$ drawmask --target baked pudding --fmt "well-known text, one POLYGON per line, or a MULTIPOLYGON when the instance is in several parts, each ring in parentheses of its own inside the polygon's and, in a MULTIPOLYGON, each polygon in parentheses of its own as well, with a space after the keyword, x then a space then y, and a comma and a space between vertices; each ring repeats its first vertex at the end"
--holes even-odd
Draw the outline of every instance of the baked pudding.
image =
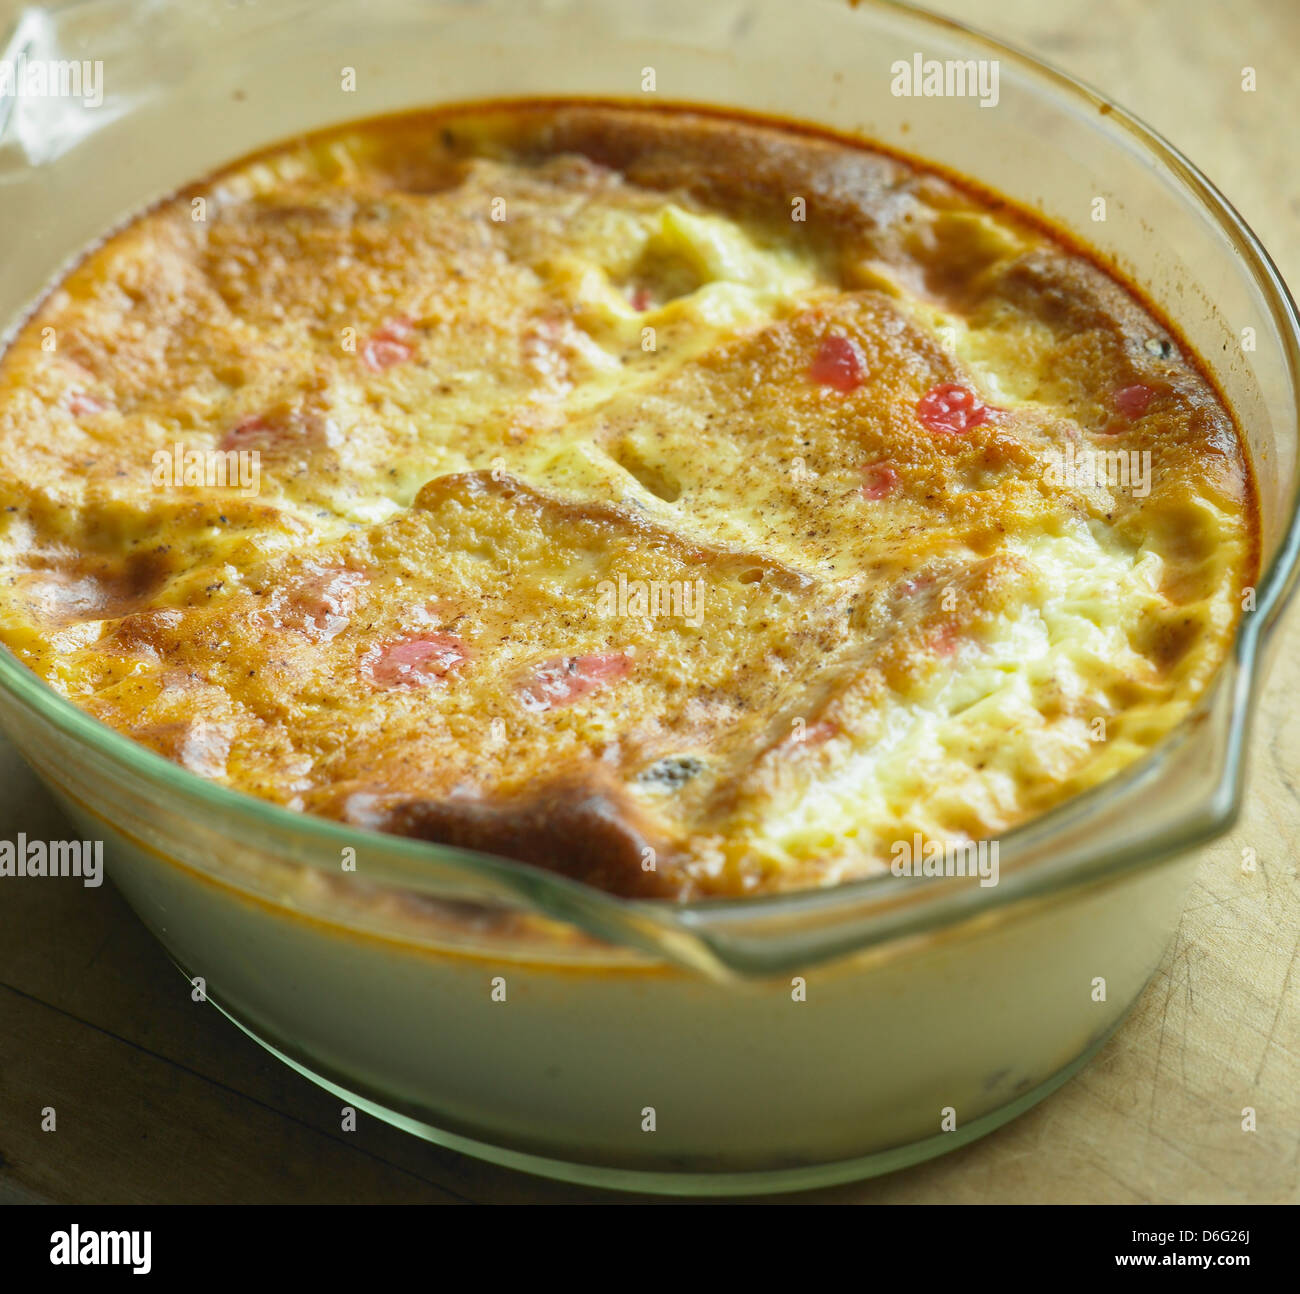
POLYGON ((888 869, 900 843, 989 841, 1137 760, 1186 716, 1224 658, 1258 568, 1254 486, 1233 418, 1175 332, 1122 281, 1027 215, 959 180, 830 134, 736 116, 611 104, 530 102, 461 107, 352 125, 266 151, 164 201, 90 251, 23 324, 0 365, 0 640, 78 707, 201 775, 301 811, 542 864, 619 893, 685 899, 826 885, 888 869))

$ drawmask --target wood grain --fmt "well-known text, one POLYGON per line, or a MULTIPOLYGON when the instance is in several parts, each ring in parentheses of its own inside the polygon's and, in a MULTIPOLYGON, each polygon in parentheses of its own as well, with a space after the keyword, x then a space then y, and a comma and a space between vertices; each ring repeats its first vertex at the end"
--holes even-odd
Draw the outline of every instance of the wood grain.
MULTIPOLYGON (((257 1201, 410 1202, 631 1200, 512 1174, 421 1143, 370 1119, 344 1133, 336 1100, 267 1056, 210 1007, 192 1003, 187 985, 112 888, 9 882, 0 901, 0 1202, 257 1201), (57 1132, 41 1131, 41 1109, 57 1111, 57 1132)), ((804 1202, 1136 1202, 1300 1200, 1300 733, 1291 701, 1300 689, 1300 616, 1285 624, 1252 744, 1250 791, 1238 830, 1207 850, 1172 947, 1134 1015, 1083 1074, 1014 1124, 945 1158, 883 1179, 796 1197, 804 1202), (1257 1110, 1258 1131, 1242 1132, 1242 1109, 1257 1110), (1258 870, 1242 872, 1242 850, 1256 850, 1258 870)), ((1095 84, 1169 137, 1222 187, 1263 239, 1290 281, 1300 280, 1300 252, 1292 233, 1300 207, 1293 122, 1300 118, 1300 86, 1291 63, 1300 42, 1300 9, 1289 0, 1144 0, 946 0, 931 7, 994 33, 1095 84), (1257 68, 1258 91, 1240 91, 1242 66, 1257 68)), ((0 835, 62 836, 57 811, 8 745, 0 745, 0 835)), ((0 0, 0 19, 15 6, 0 0)))

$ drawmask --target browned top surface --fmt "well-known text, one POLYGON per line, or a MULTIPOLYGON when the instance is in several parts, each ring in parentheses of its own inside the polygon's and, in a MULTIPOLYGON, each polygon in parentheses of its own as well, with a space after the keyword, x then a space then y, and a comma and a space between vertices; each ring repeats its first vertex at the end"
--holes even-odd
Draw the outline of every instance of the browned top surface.
POLYGON ((881 867, 896 839, 990 837, 1127 764, 1181 717, 1223 655, 1254 560, 1247 477, 1230 419, 1170 337, 1123 288, 1033 227, 923 171, 842 142, 721 118, 610 107, 535 107, 361 125, 257 158, 164 204, 92 254, 46 301, 0 366, 0 636, 26 662, 90 712, 201 774, 301 809, 558 866, 611 889, 681 896, 825 883, 881 867), (257 453, 258 489, 156 478, 157 455, 257 453), (1150 487, 1055 480, 1044 463, 1063 452, 1150 455, 1150 487), (989 415, 956 432, 934 427, 921 411, 943 383, 974 391, 989 415), (658 607, 609 600, 626 586, 669 590, 658 607))

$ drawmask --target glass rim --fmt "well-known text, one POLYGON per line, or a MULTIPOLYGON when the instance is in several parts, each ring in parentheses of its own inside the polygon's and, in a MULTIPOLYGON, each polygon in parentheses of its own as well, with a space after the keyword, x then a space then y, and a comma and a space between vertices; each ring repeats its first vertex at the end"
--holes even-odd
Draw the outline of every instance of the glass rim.
MULTIPOLYGON (((530 908, 573 917, 590 930, 598 913, 637 913, 654 925, 698 935, 716 922, 721 930, 737 919, 798 917, 851 906, 863 900, 918 895, 908 880, 885 873, 830 886, 747 896, 673 900, 621 898, 555 871, 477 851, 384 833, 297 811, 200 777, 98 720, 55 691, 8 650, 0 646, 0 689, 40 720, 128 772, 239 827, 337 852, 364 837, 369 855, 365 881, 391 889, 420 890, 420 868, 436 876, 438 863, 451 863, 476 874, 530 908)), ((996 887, 942 887, 909 906, 909 913, 882 926, 881 939, 949 925, 993 908, 1164 860, 1227 830, 1239 810, 1243 791, 1243 757, 1253 709, 1261 646, 1295 589, 1300 551, 1300 475, 1290 493, 1284 532, 1256 587, 1256 606, 1240 618, 1230 650, 1191 712, 1140 758, 1099 784, 1018 825, 998 839, 1013 852, 1024 840, 1051 834, 1107 798, 1114 798, 1150 779, 1222 687, 1229 687, 1231 710, 1213 791, 1179 829, 1154 842, 1139 836, 1132 848, 1055 866, 1050 859, 1008 870, 996 887)), ((819 0, 825 4, 905 13, 911 19, 959 34, 965 40, 1015 64, 1066 97, 1098 109, 1173 176, 1196 206, 1226 237, 1265 300, 1282 348, 1292 389, 1300 391, 1300 313, 1271 257, 1236 209, 1189 159, 1140 119, 1073 76, 958 21, 919 8, 905 0, 819 0)), ((225 871, 213 873, 239 889, 249 888, 237 875, 225 871)), ((608 924, 625 935, 629 915, 608 924)), ((724 107, 683 102, 675 107, 724 107)))

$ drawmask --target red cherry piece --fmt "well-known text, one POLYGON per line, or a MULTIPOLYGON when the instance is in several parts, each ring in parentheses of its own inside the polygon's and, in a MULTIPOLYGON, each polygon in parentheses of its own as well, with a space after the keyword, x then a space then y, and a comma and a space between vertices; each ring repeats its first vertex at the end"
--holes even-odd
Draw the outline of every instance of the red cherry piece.
POLYGON ((896 489, 900 482, 899 474, 893 467, 885 463, 876 463, 865 466, 862 470, 865 483, 859 488, 863 497, 871 501, 877 501, 887 497, 896 489))
POLYGON ((632 661, 625 653, 599 653, 566 657, 545 662, 535 667, 529 680, 520 690, 520 698, 524 708, 533 711, 542 711, 569 704, 610 683, 626 676, 632 668, 632 661))
POLYGON ((383 372, 409 359, 413 353, 411 347, 405 342, 376 336, 366 341, 362 348, 362 359, 367 368, 376 373, 383 372))
POLYGON ((109 407, 106 402, 91 394, 80 391, 74 391, 69 394, 67 402, 67 408, 74 417, 83 417, 96 415, 105 412, 109 407))
POLYGON ((828 334, 822 341, 809 369, 809 375, 813 381, 844 393, 852 392, 861 386, 865 373, 865 364, 861 351, 852 340, 837 334, 828 334))
POLYGON ((930 647, 937 656, 945 658, 950 657, 955 654, 960 644, 961 636, 955 626, 948 622, 942 622, 931 631, 929 638, 930 647))
POLYGON ((414 334, 414 327, 409 319, 399 318, 384 325, 365 341, 361 350, 362 362, 373 372, 382 372, 411 358, 414 352, 411 340, 414 334))
POLYGON ((1124 416, 1134 420, 1144 415, 1155 393, 1155 389, 1145 384, 1139 383, 1120 388, 1114 393, 1113 402, 1115 409, 1124 416))
POLYGON ((300 631, 317 640, 328 640, 345 628, 355 606, 357 589, 368 581, 362 572, 335 568, 326 568, 305 573, 280 601, 275 610, 275 619, 279 626, 300 631))
POLYGON ((386 688, 422 686, 439 680, 467 660, 468 650, 460 639, 445 633, 420 631, 384 643, 367 654, 362 663, 362 672, 373 685, 386 688))
POLYGON ((960 434, 988 421, 990 412, 973 390, 960 384, 944 383, 931 388, 919 400, 916 411, 919 421, 933 434, 960 434))
POLYGON ((232 450, 262 449, 266 447, 276 434, 268 421, 260 415, 254 415, 243 420, 224 434, 219 444, 219 449, 225 452, 232 450))

